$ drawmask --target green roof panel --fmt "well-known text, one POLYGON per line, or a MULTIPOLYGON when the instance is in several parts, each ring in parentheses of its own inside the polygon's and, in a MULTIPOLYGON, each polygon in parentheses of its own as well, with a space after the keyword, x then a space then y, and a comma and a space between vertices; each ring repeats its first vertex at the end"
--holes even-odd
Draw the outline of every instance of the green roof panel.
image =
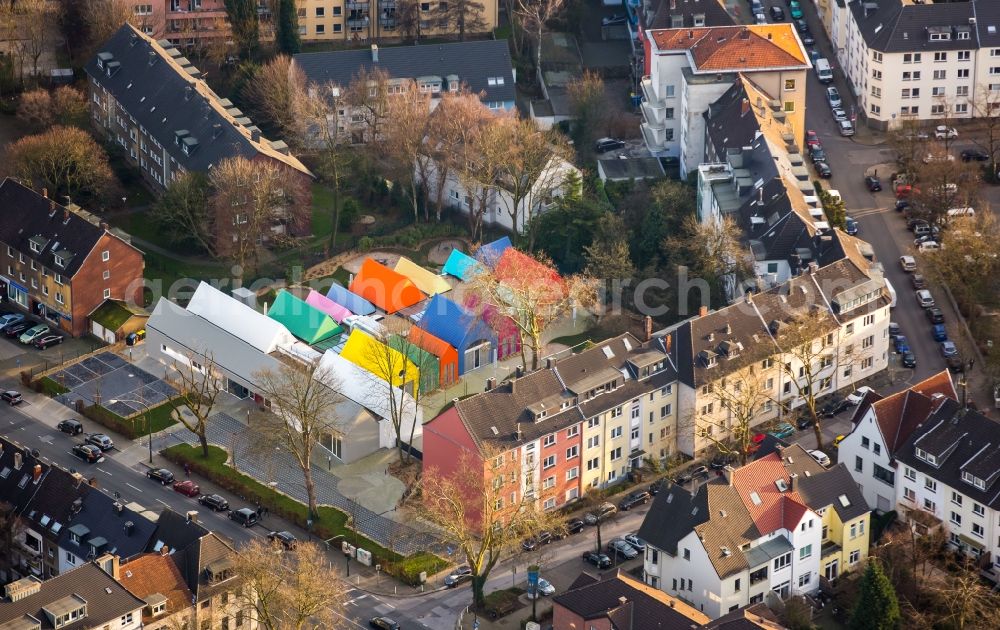
POLYGON ((274 302, 268 310, 268 316, 286 327, 294 336, 311 345, 342 333, 343 329, 329 316, 286 291, 282 290, 278 293, 274 302))

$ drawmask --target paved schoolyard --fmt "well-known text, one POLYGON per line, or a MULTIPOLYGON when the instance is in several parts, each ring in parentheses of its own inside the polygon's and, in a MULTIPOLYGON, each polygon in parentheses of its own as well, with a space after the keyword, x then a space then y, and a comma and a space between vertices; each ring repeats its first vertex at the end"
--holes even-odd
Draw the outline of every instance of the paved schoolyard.
POLYGON ((52 379, 68 388, 70 392, 59 396, 58 400, 71 408, 77 400, 84 400, 88 405, 100 401, 104 402, 114 399, 119 401, 104 406, 118 415, 126 416, 142 410, 142 402, 152 407, 177 395, 175 389, 158 377, 140 368, 111 352, 103 352, 52 374, 52 379), (121 402, 126 400, 138 402, 121 402))

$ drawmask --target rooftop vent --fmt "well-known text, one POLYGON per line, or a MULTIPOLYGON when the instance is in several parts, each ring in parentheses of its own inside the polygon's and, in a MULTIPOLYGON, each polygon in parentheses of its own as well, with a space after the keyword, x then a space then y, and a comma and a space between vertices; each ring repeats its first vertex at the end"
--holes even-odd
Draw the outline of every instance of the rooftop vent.
POLYGON ((778 478, 774 483, 777 488, 780 492, 784 492, 788 490, 788 483, 782 478, 778 478))

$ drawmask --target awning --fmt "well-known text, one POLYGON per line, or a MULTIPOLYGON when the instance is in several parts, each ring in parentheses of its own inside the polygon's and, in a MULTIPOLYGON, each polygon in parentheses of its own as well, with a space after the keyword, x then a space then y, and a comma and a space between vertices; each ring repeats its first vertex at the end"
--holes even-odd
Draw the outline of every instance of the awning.
POLYGON ((629 454, 629 459, 633 459, 641 457, 645 455, 646 455, 646 451, 642 449, 641 449, 634 451, 629 454))

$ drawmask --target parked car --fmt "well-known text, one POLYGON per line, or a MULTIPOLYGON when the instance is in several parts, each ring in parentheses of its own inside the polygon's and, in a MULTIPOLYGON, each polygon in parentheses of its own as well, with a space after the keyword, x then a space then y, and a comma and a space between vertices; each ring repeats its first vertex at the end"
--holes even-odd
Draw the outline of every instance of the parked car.
POLYGON ((918 304, 924 308, 929 308, 935 306, 935 301, 930 291, 926 289, 915 291, 915 297, 918 304))
POLYGON ((587 525, 595 525, 599 520, 603 520, 617 513, 618 509, 613 503, 605 502, 600 505, 596 510, 585 515, 584 519, 587 525))
POLYGON ((256 511, 249 508, 242 508, 237 510, 231 510, 228 514, 229 519, 247 528, 252 527, 260 521, 256 511))
POLYGON ((855 135, 855 129, 853 123, 849 120, 845 119, 843 120, 838 120, 838 130, 841 136, 848 137, 855 135))
POLYGON ((905 335, 898 335, 894 340, 894 346, 896 353, 902 354, 911 350, 908 344, 908 340, 905 335))
POLYGON ((830 467, 831 461, 828 455, 822 451, 818 450, 809 450, 808 452, 810 456, 814 459, 821 465, 825 467, 830 467))
POLYGON ((917 368, 917 361, 914 352, 907 352, 903 354, 901 362, 904 367, 909 368, 917 368))
POLYGON ((18 338, 19 343, 27 345, 33 343, 34 341, 47 334, 50 330, 49 326, 45 324, 38 324, 23 332, 18 338))
POLYGON ((800 33, 805 33, 809 32, 809 27, 807 23, 804 19, 795 19, 794 23, 796 30, 800 33))
POLYGON ((167 485, 174 482, 174 476, 172 472, 164 468, 152 469, 146 472, 146 478, 157 481, 162 485, 167 485))
POLYGON ((901 328, 899 324, 895 322, 890 322, 888 329, 888 335, 890 340, 894 340, 897 336, 901 334, 901 328))
POLYGON ((818 135, 816 131, 812 130, 807 130, 806 135, 806 143, 807 147, 821 146, 821 142, 818 135))
POLYGON ((833 117, 835 122, 838 123, 849 120, 846 111, 839 107, 834 107, 831 111, 833 117))
POLYGON ((830 87, 826 88, 826 100, 830 103, 830 107, 839 107, 844 103, 840 98, 840 91, 835 87, 831 85, 830 87))
POLYGON ((803 16, 803 12, 801 8, 800 2, 797 0, 790 0, 789 4, 790 14, 793 19, 800 20, 803 16))
POLYGON ((822 162, 827 162, 827 156, 823 148, 819 146, 810 148, 810 157, 814 164, 822 162))
POLYGON ((37 349, 43 350, 54 345, 61 344, 64 338, 62 335, 51 334, 47 334, 40 337, 33 342, 33 344, 37 349))
POLYGON ((612 565, 611 559, 605 554, 592 551, 587 551, 582 554, 582 559, 586 562, 600 569, 610 568, 612 565))
POLYGON ((925 155, 922 161, 926 164, 938 162, 945 162, 954 161, 955 159, 953 155, 941 153, 932 153, 934 152, 925 155))
POLYGON ((369 620, 369 625, 377 630, 400 630, 400 625, 389 617, 379 616, 378 617, 374 617, 369 620))
POLYGON ((709 473, 709 468, 703 465, 697 467, 690 471, 692 478, 703 477, 707 477, 709 473))
POLYGON ((579 518, 574 518, 567 520, 564 526, 565 530, 568 535, 576 534, 580 532, 584 529, 585 524, 583 520, 579 518))
POLYGON ((189 497, 196 497, 200 495, 200 487, 194 482, 190 480, 176 481, 172 486, 174 491, 189 497))
POLYGON ((73 446, 72 450, 72 454, 78 458, 88 463, 99 463, 104 460, 103 452, 98 448, 92 445, 84 443, 85 444, 78 444, 73 446))
POLYGON ((531 551, 542 545, 548 544, 552 539, 551 533, 547 531, 542 531, 536 536, 529 537, 522 541, 522 548, 526 551, 531 551))
POLYGON ((950 372, 955 373, 963 373, 965 369, 965 364, 963 360, 960 356, 950 356, 945 358, 946 365, 950 372))
POLYGON ((783 8, 776 6, 770 6, 769 11, 770 15, 773 21, 781 22, 785 21, 785 16, 783 8))
POLYGON ((637 551, 641 552, 645 551, 646 547, 645 541, 633 533, 629 533, 621 537, 637 551))
POLYGON ((980 161, 989 161, 989 155, 985 152, 978 149, 966 149, 961 152, 960 157, 963 162, 980 161))
POLYGON ((936 127, 934 135, 936 139, 953 139, 958 137, 958 131, 953 127, 948 127, 944 125, 940 125, 936 127))
POLYGON ((931 324, 943 324, 945 320, 942 309, 936 306, 925 309, 925 315, 931 324))
POLYGON ((879 178, 875 176, 867 176, 864 178, 867 189, 872 192, 877 192, 882 190, 881 182, 879 178))
POLYGON ((818 175, 822 178, 827 179, 832 178, 832 171, 830 167, 827 162, 823 161, 813 163, 818 175))
POLYGON ((623 140, 610 138, 601 138, 595 142, 595 153, 604 153, 623 148, 627 145, 623 140))
POLYGON ((215 511, 223 511, 229 508, 228 500, 217 494, 212 494, 210 495, 203 495, 198 498, 199 503, 215 511))
POLYGON ((550 596, 555 593, 555 587, 547 580, 539 576, 536 587, 536 594, 533 596, 530 592, 526 595, 531 600, 533 597, 550 596))
POLYGON ((609 556, 623 557, 627 560, 630 560, 638 556, 638 552, 624 540, 616 537, 607 544, 607 549, 609 556))
POLYGON ((917 266, 916 260, 913 256, 905 255, 898 258, 902 269, 906 272, 912 272, 916 270, 917 266))
POLYGON ((794 434, 795 428, 790 424, 786 422, 779 423, 770 431, 768 433, 776 438, 783 439, 794 434))
POLYGON ((107 451, 114 448, 114 443, 110 437, 102 433, 89 434, 86 442, 98 447, 103 451, 107 451))
POLYGON ((867 386, 861 386, 845 398, 849 405, 855 406, 859 405, 867 393, 873 391, 871 387, 867 386))
POLYGON ((934 240, 928 240, 917 243, 917 248, 919 252, 935 251, 941 249, 942 245, 938 242, 934 240))
POLYGON ((911 204, 908 200, 904 199, 898 199, 895 203, 895 209, 897 212, 901 212, 909 208, 911 204))
POLYGON ((911 278, 911 283, 914 289, 918 290, 926 288, 926 281, 925 277, 921 274, 914 274, 911 278))
POLYGON ((619 509, 623 511, 627 511, 633 507, 640 505, 644 505, 648 503, 651 497, 647 491, 636 491, 627 495, 619 504, 619 509))
POLYGON ((294 550, 297 546, 297 539, 294 535, 287 531, 272 531, 267 534, 267 539, 274 543, 280 544, 285 550, 294 550))
POLYGON ((673 483, 680 486, 686 485, 692 481, 693 477, 689 472, 687 473, 683 473, 677 476, 673 479, 673 483))
POLYGON ((944 341, 939 344, 941 354, 945 357, 954 356, 958 356, 958 350, 956 344, 952 341, 944 341))
POLYGON ((467 565, 463 565, 458 567, 447 576, 444 578, 444 583, 447 588, 453 588, 461 583, 472 579, 472 569, 467 565))
POLYGON ((710 461, 709 466, 712 470, 722 470, 728 465, 732 463, 733 459, 732 455, 728 455, 718 454, 710 461))
POLYGON ((948 340, 946 328, 943 323, 933 324, 931 332, 933 340, 937 342, 947 341, 948 340))
POLYGON ((816 423, 810 412, 807 410, 800 415, 796 421, 796 428, 799 430, 803 430, 807 429, 811 427, 816 423))
POLYGON ((15 390, 7 390, 0 393, 0 400, 7 403, 12 406, 20 404, 23 400, 21 393, 15 390))
POLYGON ((4 334, 9 338, 17 338, 31 326, 33 322, 19 321, 8 325, 4 329, 4 334))
POLYGON ((830 418, 851 407, 851 404, 845 399, 837 401, 831 402, 822 407, 819 412, 820 416, 826 418, 830 418))
POLYGON ((57 425, 57 429, 62 432, 72 435, 77 435, 83 433, 83 424, 74 419, 66 419, 61 421, 57 425))
POLYGON ((7 313, 0 316, 0 330, 5 330, 9 326, 13 325, 13 324, 22 322, 26 317, 20 313, 7 313))
POLYGON ((816 41, 814 37, 808 32, 801 34, 801 39, 804 45, 809 46, 815 45, 816 41))
POLYGON ((849 235, 853 236, 858 234, 859 230, 859 225, 857 221, 850 217, 845 217, 845 232, 849 235))

